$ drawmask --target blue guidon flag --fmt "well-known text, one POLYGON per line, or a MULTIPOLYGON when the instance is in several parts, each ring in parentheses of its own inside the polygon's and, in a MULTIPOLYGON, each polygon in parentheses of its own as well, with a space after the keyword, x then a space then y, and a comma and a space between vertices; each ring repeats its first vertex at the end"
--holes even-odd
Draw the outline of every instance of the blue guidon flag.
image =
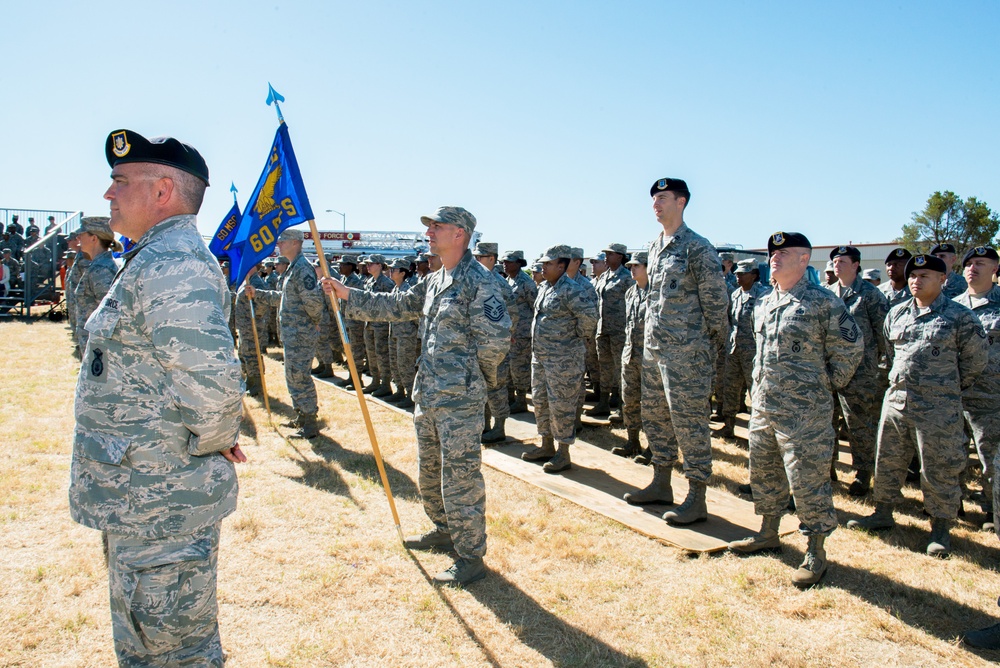
POLYGON ((230 285, 234 287, 242 283, 251 268, 273 253, 277 238, 284 229, 313 219, 313 215, 289 136, 287 125, 282 121, 277 131, 263 171, 225 253, 231 258, 230 285))
MULTIPOLYGON (((233 206, 227 214, 220 225, 209 244, 209 249, 212 254, 217 257, 222 257, 228 255, 228 251, 234 238, 242 216, 238 203, 234 202, 233 206)), ((236 259, 240 259, 238 255, 236 259)))

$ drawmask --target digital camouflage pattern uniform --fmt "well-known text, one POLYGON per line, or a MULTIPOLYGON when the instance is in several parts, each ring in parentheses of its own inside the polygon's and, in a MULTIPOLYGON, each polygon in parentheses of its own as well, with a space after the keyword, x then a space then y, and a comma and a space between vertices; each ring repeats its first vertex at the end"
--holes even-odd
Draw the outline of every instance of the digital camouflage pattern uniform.
POLYGON ((635 283, 629 271, 623 264, 614 271, 610 269, 603 272, 595 289, 598 297, 599 319, 596 332, 601 387, 603 394, 618 393, 620 389, 622 350, 625 344, 625 293, 635 283))
POLYGON ((237 481, 234 465, 218 453, 236 443, 241 417, 242 382, 228 326, 228 291, 221 270, 202 240, 193 214, 166 218, 143 235, 125 256, 125 265, 87 325, 89 337, 76 389, 76 422, 69 494, 71 516, 79 523, 106 532, 113 629, 118 660, 122 666, 223 665, 217 620, 216 567, 220 521, 236 509, 237 481))
POLYGON ((570 444, 575 443, 575 420, 585 373, 586 338, 596 331, 598 312, 596 293, 585 289, 579 281, 564 274, 552 286, 546 280, 540 284, 535 304, 532 331, 532 396, 538 435, 545 437, 552 437, 557 443, 570 444))
MULTIPOLYGON (((260 308, 266 308, 268 325, 266 337, 269 343, 273 343, 280 344, 280 337, 277 316, 278 309, 265 302, 260 302, 260 308)), ((282 288, 282 281, 284 274, 279 274, 276 268, 278 263, 275 263, 274 267, 265 280, 266 285, 268 290, 281 292, 282 288)))
POLYGON ((285 378, 294 410, 303 415, 316 415, 318 411, 317 394, 310 370, 315 353, 319 325, 322 317, 324 294, 317 284, 315 270, 306 258, 300 253, 290 264, 283 277, 281 291, 262 291, 255 293, 258 300, 278 309, 281 341, 283 345, 285 378))
POLYGON ((452 271, 437 270, 408 292, 384 294, 351 289, 345 316, 386 323, 423 315, 420 332, 421 353, 414 385, 414 421, 418 448, 419 486, 425 511, 437 529, 450 535, 460 558, 481 558, 486 552, 485 485, 481 472, 481 426, 488 379, 494 382, 498 367, 509 348, 510 319, 496 282, 489 273, 468 250, 452 271))
MULTIPOLYGON (((592 383, 596 386, 600 384, 600 367, 596 339, 596 322, 595 327, 591 329, 584 341, 585 347, 585 374, 589 374, 592 383)), ((596 305, 598 300, 595 283, 579 272, 572 280, 582 287, 596 305)), ((577 405, 578 410, 582 410, 586 396, 585 380, 581 380, 577 405)), ((540 292, 545 282, 538 286, 540 292)), ((533 340, 533 349, 536 344, 533 340)), ((596 281, 600 281, 600 277, 596 281)))
POLYGON ((758 302, 771 291, 770 287, 763 284, 758 280, 746 291, 739 287, 731 293, 729 316, 731 330, 728 342, 723 385, 723 417, 727 419, 735 418, 746 392, 752 391, 754 361, 756 353, 756 343, 754 331, 754 310, 758 302))
POLYGON ((641 378, 643 351, 643 342, 648 294, 648 288, 642 289, 634 281, 625 294, 626 325, 625 338, 621 359, 621 389, 623 422, 627 429, 641 429, 641 399, 642 395, 641 378))
POLYGON ((328 365, 333 364, 335 360, 343 359, 343 346, 329 299, 323 298, 323 308, 316 347, 316 357, 319 363, 328 365))
MULTIPOLYGON (((341 315, 351 348, 352 355, 359 375, 364 367, 366 356, 366 350, 364 333, 366 328, 364 320, 348 319, 343 312, 346 304, 342 299, 340 305, 341 315)), ((337 278, 349 288, 364 289, 364 279, 356 271, 345 277, 341 275, 337 278)))
POLYGON ((516 390, 525 394, 530 391, 531 381, 531 360, 532 340, 531 335, 534 303, 537 296, 537 287, 532 279, 522 271, 519 271, 514 279, 507 279, 514 295, 514 307, 510 309, 513 321, 517 323, 512 330, 512 338, 509 356, 511 386, 516 390))
POLYGON ((890 373, 880 421, 873 498, 876 503, 892 506, 902 500, 901 489, 912 454, 916 450, 920 459, 924 508, 932 518, 950 520, 956 518, 961 498, 960 477, 966 465, 966 438, 964 431, 962 393, 972 387, 988 363, 988 344, 981 322, 970 310, 941 293, 928 309, 919 309, 914 299, 894 307, 885 319, 884 330, 889 346, 890 373))
POLYGON ((911 298, 911 294, 908 285, 904 282, 903 288, 899 290, 894 289, 891 281, 887 280, 876 288, 886 297, 890 309, 895 306, 911 298))
POLYGON ((682 452, 685 477, 706 483, 712 472, 711 436, 708 418, 711 387, 716 342, 728 340, 728 295, 718 254, 707 240, 682 224, 673 236, 666 238, 662 232, 652 243, 648 252, 649 293, 646 318, 642 379, 642 417, 644 430, 653 453, 653 465, 671 467, 677 460, 679 448, 682 452))
MULTIPOLYGON (((394 379, 397 384, 397 389, 402 389, 408 397, 412 398, 417 362, 420 352, 420 344, 418 328, 420 319, 415 315, 408 319, 391 321, 390 326, 390 341, 392 357, 395 363, 394 379)), ((404 281, 402 285, 395 287, 392 294, 396 295, 407 292, 415 286, 404 281)))
MULTIPOLYGON (((389 355, 389 326, 386 322, 366 321, 364 331, 364 339, 370 373, 373 379, 379 380, 383 386, 390 382, 391 373, 389 355)), ((364 290, 374 293, 391 293, 395 287, 394 283, 385 274, 384 270, 377 279, 371 278, 366 282, 364 290)))
POLYGON ((983 297, 974 297, 968 291, 953 300, 971 310, 982 325, 987 338, 988 354, 987 366, 972 386, 963 392, 964 415, 972 433, 983 471, 984 510, 991 515, 995 511, 992 501, 990 479, 996 486, 997 480, 994 468, 1000 445, 1000 286, 995 285, 983 297))
MULTIPOLYGON (((245 292, 245 285, 249 284, 259 291, 267 291, 266 283, 258 274, 254 272, 237 291, 235 314, 236 327, 239 335, 238 351, 240 363, 249 389, 260 385, 261 368, 258 363, 257 355, 258 351, 253 332, 253 319, 251 315, 250 301, 245 292)), ((253 303, 258 339, 266 334, 266 322, 268 307, 264 306, 262 300, 255 299, 253 303)), ((266 339, 259 342, 262 346, 266 343, 266 339)))
POLYGON ((75 298, 78 320, 77 339, 81 352, 86 348, 88 333, 86 327, 87 320, 98 307, 110 288, 115 277, 119 270, 119 264, 114 258, 112 252, 109 250, 102 253, 92 260, 86 271, 80 279, 75 292, 75 298))
POLYGON ((66 278, 66 284, 65 297, 67 304, 67 314, 73 339, 78 343, 79 339, 78 333, 80 325, 78 316, 79 308, 76 297, 75 292, 83 276, 92 261, 83 253, 78 251, 75 256, 73 265, 67 273, 66 278))
POLYGON ((809 282, 806 274, 788 292, 773 290, 758 299, 754 312, 756 348, 751 394, 752 412, 749 424, 750 477, 756 514, 778 518, 786 512, 790 490, 793 497, 801 531, 806 535, 829 535, 837 526, 829 472, 835 437, 832 424, 833 392, 847 385, 864 353, 862 335, 842 301, 825 288, 809 282))
POLYGON ((953 298, 965 293, 968 287, 966 280, 961 274, 953 272, 949 266, 949 272, 943 288, 943 293, 949 298, 953 298))
POLYGON ((864 280, 860 272, 850 286, 842 287, 839 281, 830 286, 831 291, 842 299, 862 335, 864 347, 863 356, 854 375, 843 389, 837 390, 838 401, 848 428, 853 467, 866 486, 874 468, 877 436, 876 431, 885 387, 878 362, 886 355, 887 346, 883 332, 884 321, 889 309, 888 301, 878 288, 864 280))
MULTIPOLYGON (((510 410, 508 392, 508 381, 510 374, 509 352, 499 364, 497 376, 493 384, 487 386, 487 403, 492 418, 502 420, 510 417, 510 410)), ((500 275, 495 271, 489 271, 489 273, 497 283, 500 292, 504 301, 507 312, 512 324, 512 330, 517 327, 519 323, 518 319, 519 315, 516 307, 516 300, 513 290, 505 277, 500 275)), ((508 340, 510 340, 510 332, 508 332, 508 340)))

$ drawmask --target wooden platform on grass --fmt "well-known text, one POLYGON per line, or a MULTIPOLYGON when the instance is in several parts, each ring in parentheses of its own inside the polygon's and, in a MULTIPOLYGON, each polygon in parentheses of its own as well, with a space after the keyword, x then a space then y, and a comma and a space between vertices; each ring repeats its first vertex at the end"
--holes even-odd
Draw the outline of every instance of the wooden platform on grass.
MULTIPOLYGON (((645 536, 694 553, 723 551, 731 541, 746 537, 760 529, 760 519, 754 512, 753 503, 710 486, 706 496, 710 518, 705 522, 683 527, 669 525, 660 518, 672 506, 652 505, 640 507, 627 504, 622 498, 625 493, 645 486, 651 480, 652 470, 580 439, 571 448, 573 469, 557 474, 545 474, 540 463, 527 462, 520 459, 521 453, 536 446, 540 441, 536 431, 533 412, 512 416, 506 422, 507 442, 483 450, 483 462, 491 467, 618 522, 645 536)), ((679 504, 687 494, 688 486, 684 476, 675 471, 672 478, 675 501, 679 504)), ((794 516, 784 516, 780 533, 786 535, 797 530, 798 522, 794 516)), ((412 413, 376 399, 370 400, 404 415, 412 413)), ((355 394, 330 383, 330 385, 350 394, 355 394)))

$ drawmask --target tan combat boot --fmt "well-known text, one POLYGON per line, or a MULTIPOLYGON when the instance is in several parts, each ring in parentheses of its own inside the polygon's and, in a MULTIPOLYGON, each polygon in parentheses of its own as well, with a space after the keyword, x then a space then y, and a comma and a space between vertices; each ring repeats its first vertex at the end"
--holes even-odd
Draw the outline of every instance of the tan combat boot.
POLYGON ((793 573, 791 580, 794 585, 800 587, 809 587, 819 582, 827 570, 828 564, 824 547, 825 535, 811 535, 808 539, 808 544, 804 559, 798 570, 793 573))
POLYGON ((559 443, 556 455, 543 465, 543 471, 552 474, 567 470, 571 468, 571 461, 569 451, 570 445, 563 443, 559 443))
POLYGON ((779 532, 780 516, 763 516, 761 528, 758 533, 747 538, 729 543, 728 547, 730 551, 740 554, 750 554, 763 551, 780 551, 781 547, 779 532))
POLYGON ((556 455, 556 451, 552 437, 548 436, 543 438, 541 447, 521 453, 521 459, 527 461, 547 461, 556 455))
POLYGON ((660 464, 654 464, 654 475, 650 484, 645 488, 624 495, 624 499, 628 504, 639 505, 658 503, 669 505, 673 504, 673 494, 670 480, 671 476, 671 470, 669 466, 660 464))
POLYGON ((686 525, 706 521, 708 516, 707 510, 706 495, 707 483, 698 481, 690 480, 688 494, 683 503, 675 509, 666 512, 662 518, 670 524, 675 525, 686 525))

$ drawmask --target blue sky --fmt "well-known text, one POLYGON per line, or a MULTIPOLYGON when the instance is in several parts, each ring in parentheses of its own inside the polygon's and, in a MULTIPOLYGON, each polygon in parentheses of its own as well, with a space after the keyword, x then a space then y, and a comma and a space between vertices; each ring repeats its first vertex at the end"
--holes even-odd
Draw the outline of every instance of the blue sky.
POLYGON ((0 207, 69 209, 99 216, 108 210, 101 197, 109 182, 103 147, 107 132, 124 126, 149 137, 168 133, 196 146, 207 159, 213 181, 199 219, 203 233, 211 235, 231 205, 230 181, 236 182, 243 206, 259 176, 278 121, 265 102, 268 80, 287 100, 282 106, 320 229, 341 229, 342 219, 324 210, 346 211, 348 230, 420 230, 419 216, 443 204, 463 205, 477 216, 483 238, 534 257, 551 244, 572 243, 592 253, 611 241, 640 248, 658 233, 647 190, 661 176, 685 177, 693 193, 686 221, 713 242, 758 247, 777 229, 803 231, 816 244, 881 242, 894 238, 934 190, 950 189, 1000 208, 997 119, 1000 115, 1000 2, 847 2, 831 3, 663 2, 245 2, 103 3, 33 2, 6 8, 1 76, 6 159, 0 162, 0 207))

